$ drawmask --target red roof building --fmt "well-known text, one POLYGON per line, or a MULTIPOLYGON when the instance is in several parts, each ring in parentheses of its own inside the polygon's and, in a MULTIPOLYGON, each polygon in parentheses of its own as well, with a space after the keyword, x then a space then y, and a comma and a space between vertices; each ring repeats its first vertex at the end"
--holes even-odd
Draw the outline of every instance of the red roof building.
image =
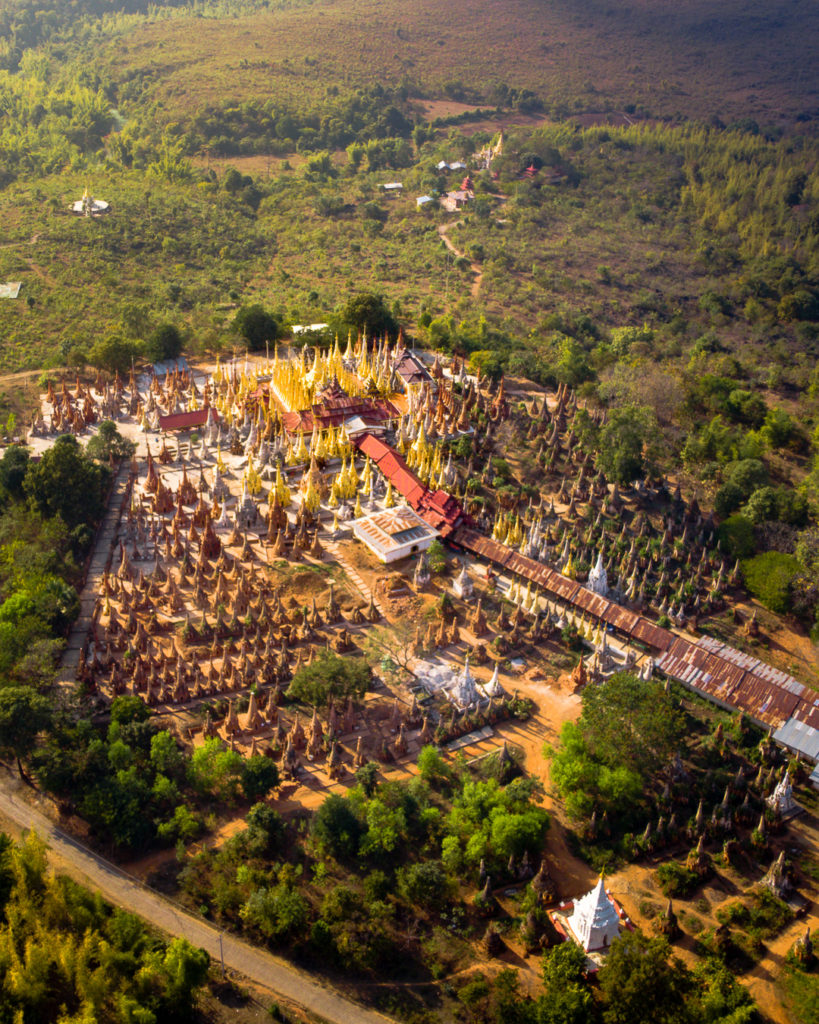
POLYGON ((282 414, 282 423, 288 434, 303 433, 312 433, 314 428, 323 429, 339 426, 346 421, 357 417, 374 426, 385 425, 399 417, 399 411, 388 399, 364 396, 350 397, 334 379, 316 395, 317 400, 306 410, 286 412, 282 414))
MULTIPOLYGON (((205 407, 198 410, 168 414, 159 416, 159 425, 161 430, 177 431, 188 430, 204 426, 207 422, 211 408, 205 407)), ((215 408, 213 410, 214 418, 218 418, 215 408)))
POLYGON ((401 455, 384 442, 371 434, 365 434, 353 443, 376 464, 377 468, 423 519, 446 539, 464 522, 466 517, 460 504, 453 496, 442 490, 431 491, 410 469, 401 455))

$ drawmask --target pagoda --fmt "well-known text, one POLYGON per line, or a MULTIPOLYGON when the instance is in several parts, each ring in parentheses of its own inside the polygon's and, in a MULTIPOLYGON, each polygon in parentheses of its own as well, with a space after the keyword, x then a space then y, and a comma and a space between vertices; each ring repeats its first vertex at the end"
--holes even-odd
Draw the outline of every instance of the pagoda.
POLYGON ((621 920, 613 901, 606 891, 602 875, 593 889, 574 903, 573 912, 565 918, 572 938, 586 953, 608 949, 614 939, 619 937, 621 929, 621 920))

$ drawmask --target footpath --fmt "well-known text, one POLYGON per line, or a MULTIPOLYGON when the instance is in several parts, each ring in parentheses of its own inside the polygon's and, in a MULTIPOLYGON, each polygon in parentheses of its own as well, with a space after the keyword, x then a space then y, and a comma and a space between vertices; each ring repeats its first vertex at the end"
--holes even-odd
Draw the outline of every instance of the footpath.
POLYGON ((74 686, 76 679, 76 669, 81 650, 85 646, 92 620, 100 581, 104 572, 110 567, 130 474, 130 462, 126 458, 121 464, 114 481, 106 512, 96 538, 84 585, 79 595, 80 613, 69 633, 56 679, 57 686, 74 686))

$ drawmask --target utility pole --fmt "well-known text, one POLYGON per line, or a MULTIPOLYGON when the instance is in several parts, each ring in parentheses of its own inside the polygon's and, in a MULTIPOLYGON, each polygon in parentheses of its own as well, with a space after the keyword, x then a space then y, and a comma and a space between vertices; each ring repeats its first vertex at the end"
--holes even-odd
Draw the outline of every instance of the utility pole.
POLYGON ((223 933, 220 929, 219 935, 220 955, 222 972, 223 980, 226 975, 224 959, 223 946, 223 933))

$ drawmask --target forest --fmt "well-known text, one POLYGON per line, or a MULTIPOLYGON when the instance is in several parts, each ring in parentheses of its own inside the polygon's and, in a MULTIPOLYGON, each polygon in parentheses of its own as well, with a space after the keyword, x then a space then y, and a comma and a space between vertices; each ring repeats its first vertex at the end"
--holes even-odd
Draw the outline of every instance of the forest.
POLYGON ((105 903, 99 896, 48 869, 44 844, 33 834, 17 845, 0 833, 0 1019, 9 1024, 36 1024, 46 1020, 70 1024, 83 1024, 88 1021, 151 1024, 165 1024, 193 1020, 198 993, 208 978, 209 955, 181 938, 167 942, 152 934, 139 919, 105 903))

